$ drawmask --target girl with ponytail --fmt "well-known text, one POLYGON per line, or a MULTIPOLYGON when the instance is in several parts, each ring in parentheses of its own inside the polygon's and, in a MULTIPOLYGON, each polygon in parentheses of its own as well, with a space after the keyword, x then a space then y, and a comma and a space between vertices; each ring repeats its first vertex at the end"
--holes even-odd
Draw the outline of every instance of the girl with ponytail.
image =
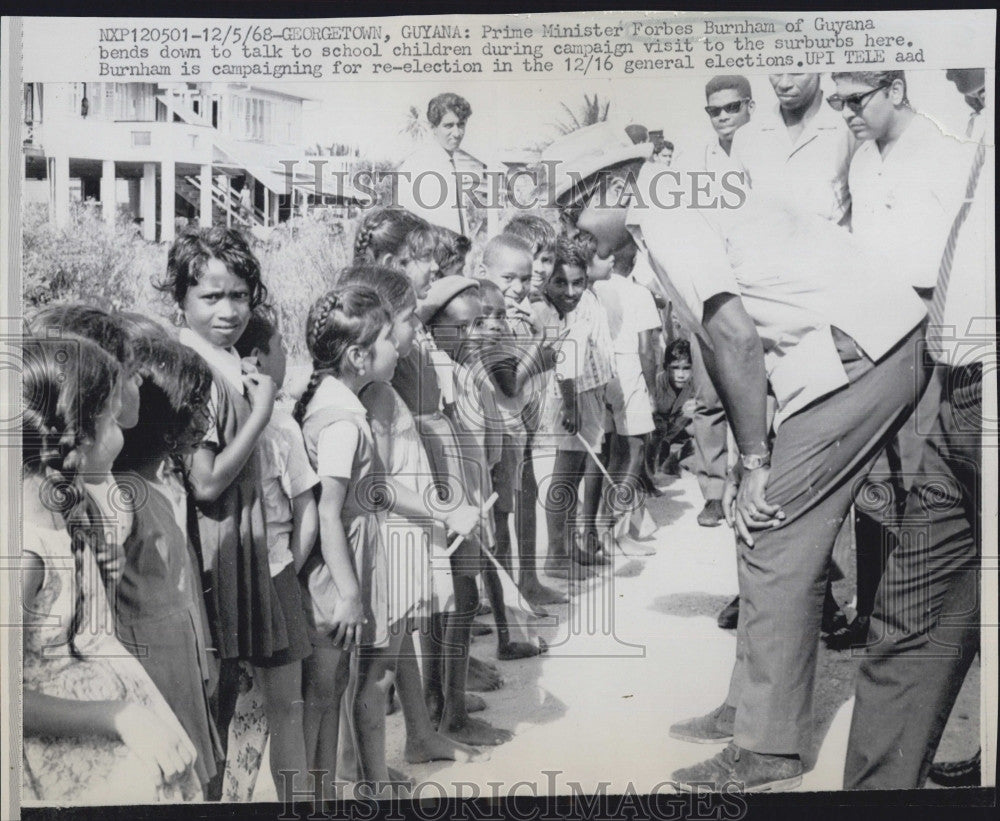
POLYGON ((22 438, 24 462, 24 577, 23 760, 25 797, 48 803, 139 803, 160 800, 200 799, 201 791, 193 771, 195 751, 191 741, 138 661, 127 652, 115 635, 113 616, 90 545, 100 517, 84 486, 83 476, 109 470, 123 443, 117 415, 122 411, 119 365, 96 345, 82 338, 68 337, 57 340, 28 339, 24 344, 22 438))
POLYGON ((396 207, 368 210, 357 225, 354 247, 354 264, 374 263, 404 271, 412 283, 419 299, 425 296, 433 279, 437 276, 440 267, 437 258, 439 243, 435 229, 423 219, 404 209, 396 207))

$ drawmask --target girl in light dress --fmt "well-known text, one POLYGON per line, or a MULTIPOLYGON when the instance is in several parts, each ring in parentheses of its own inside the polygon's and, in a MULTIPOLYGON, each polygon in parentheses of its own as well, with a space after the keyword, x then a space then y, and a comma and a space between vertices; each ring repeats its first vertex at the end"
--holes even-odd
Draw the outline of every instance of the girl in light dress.
POLYGON ((24 462, 23 691, 23 792, 26 802, 99 804, 201 799, 201 790, 194 768, 197 750, 145 671, 115 636, 113 617, 92 549, 99 514, 84 485, 83 475, 109 471, 123 444, 118 418, 122 408, 119 365, 93 343, 78 337, 27 340, 24 345, 22 438, 24 462))
MULTIPOLYGON (((313 375, 295 410, 310 460, 320 478, 320 543, 307 560, 301 572, 314 647, 313 655, 305 664, 305 707, 306 747, 311 767, 335 779, 340 703, 347 686, 349 671, 353 673, 350 716, 363 780, 375 784, 388 784, 389 776, 385 760, 385 704, 405 620, 391 602, 389 558, 383 541, 384 512, 434 515, 423 503, 418 510, 407 509, 406 501, 387 488, 365 408, 357 396, 369 383, 390 381, 397 361, 393 316, 387 304, 371 286, 350 281, 325 294, 311 308, 307 322, 307 344, 313 360, 313 375)), ((463 505, 442 517, 454 531, 468 533, 479 521, 478 511, 463 505)))
MULTIPOLYGON (((369 414, 377 451, 385 469, 390 492, 395 498, 397 511, 406 508, 417 514, 408 518, 395 512, 386 517, 386 543, 389 553, 392 584, 401 632, 395 663, 395 683, 403 710, 406 729, 405 758, 408 763, 421 763, 433 760, 481 760, 484 754, 439 732, 433 724, 425 701, 412 633, 417 626, 427 629, 426 620, 452 595, 450 574, 435 573, 434 566, 448 563, 441 554, 446 544, 446 528, 427 511, 427 506, 437 507, 433 474, 413 414, 389 382, 371 382, 359 395, 369 414), (436 552, 439 561, 431 561, 436 552)), ((361 264, 343 271, 338 282, 368 282, 377 290, 393 312, 393 335, 400 358, 410 356, 418 322, 415 316, 416 294, 408 276, 390 267, 361 264)))

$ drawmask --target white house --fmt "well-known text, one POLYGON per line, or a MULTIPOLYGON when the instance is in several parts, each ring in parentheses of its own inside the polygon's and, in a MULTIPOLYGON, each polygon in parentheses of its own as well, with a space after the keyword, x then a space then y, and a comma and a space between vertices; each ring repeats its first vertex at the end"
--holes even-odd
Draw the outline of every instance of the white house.
MULTIPOLYGON (((174 237, 176 217, 196 218, 201 226, 216 223, 271 226, 286 218, 299 207, 316 199, 310 189, 312 172, 302 146, 303 97, 270 88, 235 83, 29 83, 24 86, 24 144, 26 192, 29 199, 47 201, 56 224, 66 223, 71 196, 99 201, 105 218, 112 222, 123 209, 140 225, 147 240, 171 241, 174 237)), ((338 159, 347 169, 352 157, 327 158, 326 174, 338 159)))

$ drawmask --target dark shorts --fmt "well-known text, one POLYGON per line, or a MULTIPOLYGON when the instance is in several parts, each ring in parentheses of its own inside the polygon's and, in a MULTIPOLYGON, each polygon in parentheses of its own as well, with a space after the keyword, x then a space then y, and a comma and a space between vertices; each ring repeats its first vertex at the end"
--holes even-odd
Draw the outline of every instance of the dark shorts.
POLYGON ((289 642, 289 646, 266 658, 253 660, 255 666, 266 668, 275 668, 305 659, 312 654, 312 646, 299 583, 294 568, 294 564, 290 563, 271 579, 284 616, 289 642))

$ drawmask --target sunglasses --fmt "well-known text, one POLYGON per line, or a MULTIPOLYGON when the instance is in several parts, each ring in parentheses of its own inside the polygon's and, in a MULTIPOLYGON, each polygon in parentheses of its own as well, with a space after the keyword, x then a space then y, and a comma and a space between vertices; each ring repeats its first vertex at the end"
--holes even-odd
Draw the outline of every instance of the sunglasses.
POLYGON ((729 114, 734 114, 740 111, 747 102, 749 102, 749 98, 741 98, 740 100, 725 104, 721 106, 716 106, 706 105, 704 109, 708 115, 712 118, 718 117, 723 111, 729 114))
POLYGON ((891 83, 884 83, 867 92, 854 94, 843 97, 835 94, 827 98, 827 102, 835 111, 839 112, 843 110, 846 105, 854 114, 861 115, 867 103, 868 98, 872 97, 876 93, 889 87, 891 83))

